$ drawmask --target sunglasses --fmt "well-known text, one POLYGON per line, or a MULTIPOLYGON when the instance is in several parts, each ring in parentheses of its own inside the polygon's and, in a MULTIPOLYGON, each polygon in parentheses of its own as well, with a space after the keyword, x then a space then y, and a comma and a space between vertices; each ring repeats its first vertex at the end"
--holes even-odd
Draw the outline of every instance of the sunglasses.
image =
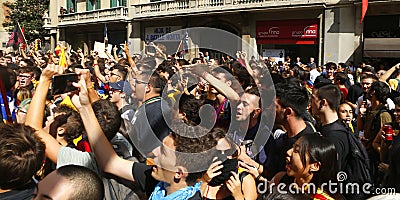
POLYGON ((119 75, 111 72, 110 75, 111 76, 116 75, 114 76, 122 77, 119 75))
POLYGON ((137 84, 146 84, 147 86, 148 82, 142 81, 137 79, 133 79, 134 81, 135 86, 137 84))
POLYGON ((111 88, 109 91, 109 93, 122 92, 121 90, 111 88))
POLYGON ((19 75, 20 78, 31 78, 31 76, 25 75, 19 75))

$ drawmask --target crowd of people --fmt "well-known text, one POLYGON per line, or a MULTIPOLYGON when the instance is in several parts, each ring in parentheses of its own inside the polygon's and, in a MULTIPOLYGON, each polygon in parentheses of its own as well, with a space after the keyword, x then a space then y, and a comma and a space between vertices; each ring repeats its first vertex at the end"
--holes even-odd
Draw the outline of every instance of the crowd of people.
POLYGON ((80 49, 73 51, 65 47, 67 65, 61 65, 61 59, 53 52, 34 51, 13 53, 0 52, 1 121, 0 126, 0 199, 164 199, 233 199, 238 200, 275 199, 366 199, 379 194, 377 189, 387 188, 387 199, 393 199, 400 190, 399 154, 400 106, 400 64, 383 70, 363 63, 359 65, 329 62, 319 67, 312 57, 306 65, 298 57, 292 61, 289 57, 283 62, 277 62, 272 58, 264 59, 248 58, 246 52, 238 52, 236 57, 212 58, 208 52, 188 60, 165 54, 165 46, 152 44, 157 52, 132 56, 126 44, 122 56, 115 50, 105 58, 99 58, 99 52, 92 51, 86 55, 80 49), (55 84, 56 77, 66 77, 64 86, 55 84), (359 189, 347 190, 347 184, 360 184, 359 189), (371 186, 364 190, 365 183, 371 186))

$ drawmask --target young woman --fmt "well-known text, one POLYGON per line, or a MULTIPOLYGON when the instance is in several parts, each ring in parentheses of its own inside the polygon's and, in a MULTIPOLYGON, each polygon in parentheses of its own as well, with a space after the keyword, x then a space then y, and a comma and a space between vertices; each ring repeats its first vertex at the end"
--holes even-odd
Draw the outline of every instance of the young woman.
MULTIPOLYGON (((287 163, 286 168, 286 172, 277 174, 273 179, 275 185, 282 183, 284 183, 288 191, 299 191, 299 193, 307 193, 314 199, 341 199, 340 195, 335 195, 331 194, 327 187, 322 187, 322 184, 335 183, 337 179, 338 168, 337 157, 337 152, 333 144, 321 136, 313 134, 306 134, 298 139, 290 150, 287 151, 286 161, 287 163)), ((262 181, 265 178, 260 178, 258 174, 252 167, 245 164, 244 162, 240 164, 249 171, 253 176, 257 176, 257 179, 262 181)))

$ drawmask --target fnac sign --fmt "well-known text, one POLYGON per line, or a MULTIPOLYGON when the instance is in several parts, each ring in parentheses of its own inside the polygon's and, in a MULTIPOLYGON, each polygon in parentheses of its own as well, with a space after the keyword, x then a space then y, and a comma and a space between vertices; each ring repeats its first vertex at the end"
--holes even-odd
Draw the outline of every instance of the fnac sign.
POLYGON ((318 19, 297 19, 293 20, 283 20, 261 21, 257 22, 257 28, 256 26, 257 36, 255 37, 262 39, 272 38, 279 39, 296 39, 300 38, 317 39, 318 37, 318 23, 319 23, 318 19))

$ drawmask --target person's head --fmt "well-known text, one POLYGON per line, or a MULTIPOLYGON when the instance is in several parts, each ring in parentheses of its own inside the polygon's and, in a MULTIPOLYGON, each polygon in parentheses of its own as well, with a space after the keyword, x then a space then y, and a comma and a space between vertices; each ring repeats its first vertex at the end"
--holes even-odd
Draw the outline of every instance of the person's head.
POLYGON ((326 68, 326 73, 327 71, 326 76, 329 78, 333 78, 334 74, 335 70, 336 72, 337 67, 336 63, 330 62, 329 62, 325 64, 326 68))
POLYGON ((335 79, 335 84, 338 85, 344 85, 347 79, 347 77, 345 73, 343 72, 338 72, 335 74, 335 78, 334 81, 335 79))
MULTIPOLYGON (((386 73, 386 70, 380 69, 382 70, 379 70, 376 74, 377 77, 379 78, 386 73)), ((400 73, 397 74, 400 75, 400 73)))
POLYGON ((65 113, 61 113, 56 116, 55 116, 53 121, 50 125, 50 129, 49 132, 58 142, 64 146, 69 145, 67 144, 72 144, 73 140, 79 137, 83 132, 84 128, 83 123, 78 112, 72 109, 73 108, 68 108, 70 109, 69 111, 65 113))
POLYGON ((109 78, 109 82, 113 83, 121 80, 125 80, 126 77, 128 72, 127 73, 127 69, 123 66, 116 64, 110 69, 109 78))
POLYGON ((34 196, 33 200, 48 199, 64 199, 69 200, 76 199, 83 200, 104 199, 104 187, 102 182, 98 175, 94 172, 82 166, 68 165, 59 168, 48 175, 41 181, 38 184, 34 196))
POLYGON ((2 190, 17 189, 31 182, 32 178, 41 167, 45 158, 45 144, 37 137, 33 128, 19 124, 0 124, 0 175, 0 189, 2 190))
POLYGON ((21 102, 26 99, 28 98, 32 98, 32 93, 29 89, 25 88, 20 88, 17 93, 16 97, 17 101, 21 102))
POLYGON ((311 104, 312 114, 316 116, 323 113, 327 113, 331 112, 336 114, 336 110, 337 110, 340 104, 341 97, 341 93, 339 89, 336 85, 330 84, 317 84, 314 88, 313 93, 311 97, 311 104))
POLYGON ((100 100, 93 102, 92 105, 93 110, 102 130, 109 141, 115 136, 119 129, 121 125, 121 114, 115 104, 112 103, 108 100, 104 99, 100 99, 100 100))
POLYGON ((288 119, 289 115, 298 119, 303 118, 307 111, 307 106, 309 101, 309 97, 307 89, 296 84, 284 83, 280 83, 275 86, 276 93, 276 97, 275 101, 276 109, 275 108, 276 114, 275 123, 280 124, 285 123, 283 122, 288 119))
POLYGON ((288 176, 294 177, 296 179, 310 180, 309 183, 314 183, 318 188, 324 183, 328 183, 329 180, 333 181, 336 180, 336 175, 338 171, 337 154, 334 144, 329 141, 321 136, 314 134, 305 134, 296 141, 291 149, 287 151, 286 160, 287 164, 286 169, 288 176))
POLYGON ((338 63, 336 72, 345 72, 346 67, 345 63, 338 63))
POLYGON ((246 92, 241 96, 240 101, 240 102, 237 107, 236 116, 236 120, 241 122, 249 120, 258 120, 259 115, 260 115, 262 110, 261 107, 260 98, 260 94, 257 88, 253 87, 244 91, 246 92))
POLYGON ((215 77, 229 86, 231 86, 232 85, 234 80, 235 80, 234 76, 232 75, 232 71, 228 68, 224 66, 219 66, 221 67, 214 68, 212 72, 215 77))
POLYGON ((351 106, 347 103, 343 103, 339 106, 338 111, 338 117, 347 124, 350 124, 352 122, 353 116, 353 110, 351 106))
POLYGON ((179 118, 183 120, 185 122, 189 121, 195 123, 196 125, 200 124, 201 120, 199 113, 200 109, 200 108, 203 104, 204 103, 200 100, 195 98, 194 96, 190 95, 182 94, 179 100, 179 118))
POLYGON ((378 101, 381 103, 386 103, 386 101, 389 96, 390 92, 390 88, 386 82, 377 81, 372 83, 371 87, 367 93, 367 100, 368 98, 371 102, 378 101))
POLYGON ((173 67, 174 69, 174 62, 168 60, 164 60, 157 68, 157 72, 162 76, 166 78, 164 79, 168 79, 167 80, 174 75, 174 72, 175 74, 173 67))
POLYGON ((366 73, 362 75, 361 85, 364 93, 367 93, 369 90, 373 82, 376 82, 378 79, 375 75, 366 73))
POLYGON ((183 181, 188 184, 192 184, 203 175, 204 172, 211 163, 214 154, 206 152, 216 146, 217 142, 213 136, 213 134, 208 133, 208 130, 200 126, 195 127, 180 123, 175 125, 172 129, 173 131, 168 136, 163 139, 161 146, 153 150, 155 166, 153 166, 152 176, 157 180, 165 182, 170 184, 175 183, 180 183, 183 181))
POLYGON ((31 102, 31 98, 26 98, 28 99, 23 100, 20 104, 17 109, 16 115, 16 119, 18 124, 24 124, 26 120, 26 116, 31 102))
POLYGON ((138 75, 137 76, 135 82, 135 98, 139 100, 146 100, 146 96, 160 95, 162 92, 167 82, 159 73, 150 71, 143 71, 138 75))
POLYGON ((125 81, 116 81, 118 82, 111 83, 109 84, 110 88, 109 95, 110 93, 110 101, 118 105, 121 105, 121 102, 125 101, 128 102, 127 100, 132 93, 132 89, 129 82, 125 81))
POLYGON ((27 87, 31 85, 33 80, 34 80, 34 73, 33 68, 29 67, 23 67, 25 68, 20 68, 18 78, 20 88, 21 87, 27 87))
POLYGON ((32 60, 28 59, 23 59, 19 62, 19 66, 22 68, 27 67, 34 67, 34 62, 33 64, 32 60))

